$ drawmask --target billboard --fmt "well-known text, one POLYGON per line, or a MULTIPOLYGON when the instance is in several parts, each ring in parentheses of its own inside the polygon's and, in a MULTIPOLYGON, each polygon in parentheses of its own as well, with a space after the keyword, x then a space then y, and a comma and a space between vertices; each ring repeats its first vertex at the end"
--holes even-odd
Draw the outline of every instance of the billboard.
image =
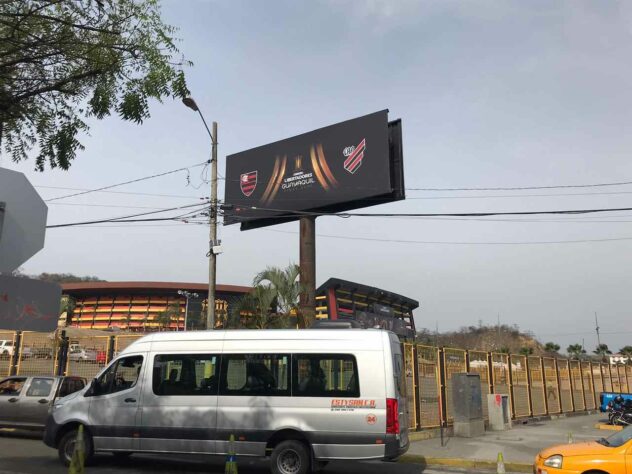
POLYGON ((59 315, 61 295, 61 286, 55 283, 19 277, 0 275, 0 329, 11 330, 49 332, 57 329, 59 315))
POLYGON ((243 230, 300 219, 301 213, 334 213, 404 199, 403 159, 401 141, 401 120, 388 123, 388 109, 360 117, 228 156, 226 168, 225 203, 224 225, 240 223, 243 230))

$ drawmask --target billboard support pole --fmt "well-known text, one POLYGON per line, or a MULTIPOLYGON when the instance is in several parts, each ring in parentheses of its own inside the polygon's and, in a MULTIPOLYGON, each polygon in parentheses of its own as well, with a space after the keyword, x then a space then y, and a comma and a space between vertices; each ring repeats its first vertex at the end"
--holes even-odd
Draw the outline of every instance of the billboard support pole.
POLYGON ((313 321, 315 315, 316 267, 315 226, 316 216, 304 216, 300 218, 300 254, 299 258, 300 274, 300 280, 303 287, 300 300, 300 308, 303 321, 306 326, 313 321))

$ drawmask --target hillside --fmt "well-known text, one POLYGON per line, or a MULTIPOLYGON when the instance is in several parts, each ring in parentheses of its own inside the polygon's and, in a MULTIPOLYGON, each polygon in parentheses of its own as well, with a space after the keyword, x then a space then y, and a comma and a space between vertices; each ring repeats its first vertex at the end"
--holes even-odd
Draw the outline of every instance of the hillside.
POLYGON ((517 326, 482 326, 463 327, 458 330, 436 334, 427 329, 423 329, 418 332, 418 341, 423 344, 434 345, 472 350, 480 350, 494 352, 507 352, 518 354, 525 348, 532 348, 532 355, 543 355, 544 351, 541 343, 530 333, 521 331, 517 326))

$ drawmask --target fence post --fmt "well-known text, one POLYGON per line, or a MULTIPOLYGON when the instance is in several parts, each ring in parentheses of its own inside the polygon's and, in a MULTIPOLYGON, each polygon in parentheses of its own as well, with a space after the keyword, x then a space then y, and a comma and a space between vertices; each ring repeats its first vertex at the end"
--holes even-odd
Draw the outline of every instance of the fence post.
POLYGON ((487 355, 488 365, 487 363, 488 369, 489 393, 491 394, 495 393, 494 381, 493 360, 493 356, 491 352, 488 352, 487 355))
POLYGON ((543 391, 544 401, 545 415, 549 415, 549 405, 548 401, 547 384, 545 368, 544 358, 540 356, 540 362, 542 374, 543 391))
POLYGON ((533 411, 533 402, 531 394, 533 393, 531 392, 532 386, 532 382, 530 370, 529 356, 525 356, 525 366, 527 373, 527 386, 528 402, 529 416, 532 417, 534 412, 533 411))
POLYGON ((417 345, 413 343, 413 374, 415 382, 414 389, 414 403, 415 407, 416 425, 418 431, 421 426, 421 411, 420 386, 421 382, 419 376, 419 371, 418 354, 417 345))
POLYGON ((115 336, 113 335, 109 337, 107 353, 106 362, 106 364, 109 364, 112 360, 114 356, 115 346, 115 336))
POLYGON ((67 369, 69 340, 66 336, 66 331, 62 330, 60 335, 60 339, 57 356, 57 367, 56 369, 57 375, 61 376, 66 375, 67 369))
POLYGON ((446 390, 445 369, 444 352, 444 348, 438 348, 439 367, 440 395, 440 410, 441 426, 447 426, 447 411, 446 390))
POLYGON ((580 359, 579 366, 579 373, 581 384, 581 390, 584 409, 584 411, 587 411, 587 403, 585 393, 585 387, 583 373, 584 375, 582 362, 580 359))
POLYGON ((514 419, 516 418, 515 403, 515 399, 513 391, 513 383, 512 358, 511 354, 507 354, 508 368, 508 380, 510 400, 510 405, 512 417, 514 419))
POLYGON ((19 356, 21 349, 22 335, 22 331, 16 331, 14 337, 13 352, 11 356, 9 368, 9 376, 20 375, 17 372, 18 366, 19 356))

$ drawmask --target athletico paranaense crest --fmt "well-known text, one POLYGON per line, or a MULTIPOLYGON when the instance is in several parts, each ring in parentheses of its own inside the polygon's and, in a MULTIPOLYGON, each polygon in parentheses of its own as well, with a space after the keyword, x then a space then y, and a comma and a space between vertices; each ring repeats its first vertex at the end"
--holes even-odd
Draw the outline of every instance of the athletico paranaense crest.
POLYGON ((247 173, 241 174, 240 179, 240 187, 243 194, 247 197, 251 196, 255 189, 257 184, 257 171, 252 171, 247 173))
POLYGON ((353 175, 357 171, 362 164, 366 147, 366 140, 364 139, 355 147, 349 147, 345 149, 343 153, 346 157, 344 164, 344 169, 353 175))

